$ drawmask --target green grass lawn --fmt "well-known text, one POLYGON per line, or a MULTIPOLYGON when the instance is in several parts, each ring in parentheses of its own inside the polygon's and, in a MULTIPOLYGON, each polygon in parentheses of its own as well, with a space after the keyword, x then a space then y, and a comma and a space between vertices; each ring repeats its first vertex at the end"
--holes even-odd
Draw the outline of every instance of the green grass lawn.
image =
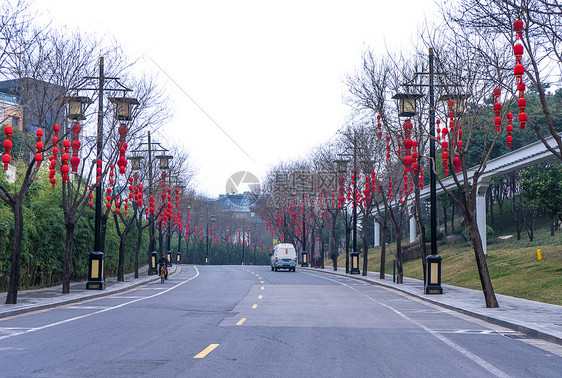
MULTIPOLYGON (((522 240, 518 241, 513 238, 505 240, 500 240, 495 236, 488 239, 487 262, 495 292, 501 294, 554 304, 562 305, 562 231, 558 231, 555 236, 551 236, 548 229, 544 228, 537 231, 535 235, 535 241, 531 243, 522 234, 522 240), (538 262, 537 255, 537 248, 542 250, 543 259, 538 262)), ((481 290, 481 286, 477 269, 474 252, 469 243, 463 240, 454 245, 440 245, 437 250, 442 258, 442 283, 474 289, 481 290)), ((422 263, 420 259, 404 262, 404 277, 423 279, 422 263)), ((369 271, 380 271, 380 247, 369 249, 368 262, 369 271)), ((389 244, 386 250, 386 266, 385 273, 392 275, 394 255, 396 244, 389 244)), ((345 267, 345 256, 339 256, 338 266, 345 267)), ((332 262, 326 261, 327 266, 332 262)), ((363 263, 361 258, 360 267, 363 263)))

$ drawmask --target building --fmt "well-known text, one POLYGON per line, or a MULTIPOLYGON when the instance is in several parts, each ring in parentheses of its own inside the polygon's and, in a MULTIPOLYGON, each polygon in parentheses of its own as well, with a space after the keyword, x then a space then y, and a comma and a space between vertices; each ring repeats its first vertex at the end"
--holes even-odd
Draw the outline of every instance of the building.
MULTIPOLYGON (((13 122, 17 121, 19 130, 25 133, 34 134, 38 128, 44 129, 58 123, 64 127, 64 108, 63 103, 66 92, 65 88, 61 86, 30 78, 23 78, 10 80, 0 81, 0 91, 8 103, 14 104, 13 100, 22 109, 18 114, 14 114, 10 121, 13 122)), ((10 110, 7 115, 11 115, 10 110)))
POLYGON ((250 213, 250 206, 252 202, 252 194, 248 192, 240 194, 222 194, 218 196, 220 197, 214 201, 220 208, 231 211, 235 212, 246 213, 250 213))
POLYGON ((2 126, 9 125, 13 128, 22 131, 23 123, 23 107, 19 104, 17 96, 12 95, 5 93, 0 92, 0 123, 2 126))

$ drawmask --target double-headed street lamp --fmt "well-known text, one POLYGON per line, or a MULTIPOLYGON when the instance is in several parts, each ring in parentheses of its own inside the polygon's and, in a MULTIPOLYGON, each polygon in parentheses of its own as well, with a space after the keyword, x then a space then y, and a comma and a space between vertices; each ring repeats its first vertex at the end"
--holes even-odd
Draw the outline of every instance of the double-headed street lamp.
MULTIPOLYGON (((169 163, 173 156, 164 154, 155 157, 159 160, 159 166, 162 172, 162 184, 164 184, 166 175, 168 178, 167 190, 163 189, 162 198, 162 205, 167 207, 170 202, 171 198, 171 184, 172 180, 169 163)), ((171 244, 171 216, 166 215, 167 219, 166 226, 166 256, 169 264, 171 264, 172 259, 171 244)), ((160 246, 160 252, 163 252, 161 244, 160 246)), ((160 228, 160 233, 163 226, 161 223, 160 228)), ((167 214, 166 210, 164 210, 164 214, 167 214)))
MULTIPOLYGON (((141 162, 144 157, 138 154, 147 153, 148 157, 148 179, 149 199, 153 197, 153 168, 152 164, 153 162, 152 158, 154 152, 165 154, 168 150, 160 145, 158 142, 152 142, 151 137, 151 132, 148 130, 147 143, 141 142, 138 148, 133 150, 132 152, 137 154, 129 158, 133 170, 141 170, 141 162), (146 145, 146 149, 141 148, 146 145)), ((156 274, 158 273, 157 263, 158 259, 158 254, 155 249, 155 224, 153 211, 149 211, 149 247, 148 252, 150 256, 149 263, 149 275, 156 274)), ((165 164, 167 167, 167 160, 165 164)))
MULTIPOLYGON (((349 270, 349 274, 360 274, 359 263, 359 254, 357 244, 357 178, 359 177, 358 173, 357 160, 357 138, 356 133, 354 130, 353 143, 353 167, 352 171, 353 177, 352 176, 353 189, 353 203, 352 210, 353 224, 352 228, 353 234, 353 239, 352 252, 350 253, 351 267, 349 270)), ((339 165, 338 169, 347 169, 347 161, 339 160, 339 165)), ((346 265, 349 266, 349 259, 346 255, 346 265)), ((339 154, 341 157, 348 154, 339 154)))
MULTIPOLYGON (((438 253, 437 248, 437 221, 436 198, 436 150, 435 143, 436 139, 435 124, 435 91, 434 76, 437 74, 434 70, 434 51, 430 47, 428 56, 429 64, 429 81, 428 85, 421 84, 415 85, 405 85, 412 86, 428 87, 429 91, 429 122, 430 128, 429 132, 430 146, 430 163, 432 166, 430 170, 430 214, 431 254, 426 257, 427 266, 425 287, 424 290, 426 294, 442 294, 441 279, 441 258, 438 253)), ((410 117, 416 115, 416 100, 424 96, 420 94, 405 93, 407 94, 396 94, 393 98, 399 100, 399 116, 410 117)), ((450 110, 454 116, 459 117, 462 115, 464 101, 470 96, 467 94, 455 94, 451 95, 441 96, 440 101, 451 101, 454 108, 450 110)))
MULTIPOLYGON (((103 191, 101 179, 102 175, 103 141, 104 97, 104 90, 109 90, 123 93, 123 97, 110 98, 110 102, 116 105, 115 119, 119 121, 127 122, 132 120, 132 107, 139 104, 137 100, 133 98, 124 97, 124 93, 132 91, 119 82, 119 78, 111 77, 106 77, 104 71, 104 58, 100 56, 99 63, 99 77, 84 77, 80 85, 72 89, 77 92, 83 90, 97 91, 98 95, 98 116, 96 140, 97 150, 96 154, 97 174, 94 231, 94 251, 89 254, 89 265, 88 280, 86 285, 86 289, 94 289, 101 290, 105 288, 104 269, 104 263, 105 255, 102 249, 101 226, 102 203, 103 191), (115 82, 120 87, 109 89, 105 88, 106 80, 115 82), (97 87, 89 87, 88 82, 97 81, 97 87)), ((85 119, 84 113, 88 105, 93 102, 88 98, 81 96, 67 96, 66 101, 69 105, 67 114, 67 118, 75 121, 85 119)))
MULTIPOLYGON (((206 250, 205 265, 208 265, 209 261, 209 232, 210 234, 209 225, 207 221, 207 226, 206 245, 206 250)), ((213 229, 216 221, 216 217, 215 215, 211 215, 211 221, 213 229)))
MULTIPOLYGON (((181 249, 182 229, 180 228, 181 224, 182 223, 178 223, 177 225, 178 243, 178 249, 176 257, 176 262, 177 264, 181 264, 181 249)), ((181 182, 178 182, 177 185, 176 190, 176 194, 178 199, 183 197, 183 194, 185 186, 181 185, 181 182)))
POLYGON ((246 237, 246 231, 248 234, 248 239, 249 239, 251 228, 249 225, 245 230, 243 226, 242 235, 242 265, 245 265, 245 248, 246 240, 245 235, 246 237))
MULTIPOLYGON (((348 222, 347 205, 345 205, 345 200, 341 201, 338 197, 338 210, 345 210, 345 224, 346 228, 345 239, 345 256, 346 273, 350 273, 349 264, 350 256, 348 248, 348 222), (339 209, 341 205, 342 209, 339 209)), ((336 183, 339 181, 340 187, 343 187, 347 170, 347 166, 348 160, 343 159, 339 159, 334 161, 336 165, 337 177, 336 183)), ((344 197, 345 193, 340 193, 339 194, 344 197)))

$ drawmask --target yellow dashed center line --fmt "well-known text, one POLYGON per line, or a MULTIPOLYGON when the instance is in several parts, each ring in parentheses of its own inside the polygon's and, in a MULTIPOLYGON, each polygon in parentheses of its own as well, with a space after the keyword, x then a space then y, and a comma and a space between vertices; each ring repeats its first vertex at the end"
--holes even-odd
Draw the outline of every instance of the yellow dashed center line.
POLYGON ((263 284, 264 282, 265 281, 261 281, 259 282, 263 284))
POLYGON ((235 324, 237 325, 241 325, 248 319, 246 318, 242 318, 235 324))
POLYGON ((256 309, 258 306, 259 305, 255 304, 252 306, 252 309, 256 309))
POLYGON ((262 285, 261 290, 264 290, 264 287, 262 285))
POLYGON ((221 344, 210 344, 209 346, 199 353, 192 358, 195 358, 200 359, 205 357, 216 348, 221 344))
POLYGON ((259 295, 258 298, 258 299, 262 299, 263 297, 263 295, 259 295))

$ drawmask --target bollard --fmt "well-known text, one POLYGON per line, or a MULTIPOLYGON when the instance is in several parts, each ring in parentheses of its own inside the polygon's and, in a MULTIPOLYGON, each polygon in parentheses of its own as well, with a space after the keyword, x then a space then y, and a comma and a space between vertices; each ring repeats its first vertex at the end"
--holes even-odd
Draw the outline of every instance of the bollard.
POLYGON ((396 282, 396 260, 393 260, 393 283, 396 282))
POLYGON ((537 249, 537 258, 539 261, 542 260, 542 253, 541 249, 537 249))

